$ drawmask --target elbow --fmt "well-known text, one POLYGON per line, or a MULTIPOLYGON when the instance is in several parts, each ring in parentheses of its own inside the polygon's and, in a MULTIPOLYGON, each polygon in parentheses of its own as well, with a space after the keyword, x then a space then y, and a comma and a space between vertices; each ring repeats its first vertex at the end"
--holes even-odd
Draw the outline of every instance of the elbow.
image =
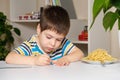
POLYGON ((83 52, 82 51, 81 58, 83 58, 85 56, 83 52))
POLYGON ((10 61, 9 54, 8 54, 5 59, 6 64, 7 63, 11 63, 8 61, 10 61))
POLYGON ((14 58, 13 57, 13 53, 11 52, 10 54, 9 52, 5 59, 5 62, 8 63, 12 63, 12 62, 14 58))
POLYGON ((79 54, 79 60, 80 60, 85 56, 83 52, 81 51, 79 54))

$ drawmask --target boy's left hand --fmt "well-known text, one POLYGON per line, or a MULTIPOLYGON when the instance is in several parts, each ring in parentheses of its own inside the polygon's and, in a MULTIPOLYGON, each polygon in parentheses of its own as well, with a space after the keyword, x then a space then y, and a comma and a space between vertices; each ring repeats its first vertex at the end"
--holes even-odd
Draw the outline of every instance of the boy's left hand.
POLYGON ((67 56, 66 58, 65 56, 57 60, 53 60, 52 63, 58 66, 66 66, 70 64, 70 62, 67 58, 67 56))

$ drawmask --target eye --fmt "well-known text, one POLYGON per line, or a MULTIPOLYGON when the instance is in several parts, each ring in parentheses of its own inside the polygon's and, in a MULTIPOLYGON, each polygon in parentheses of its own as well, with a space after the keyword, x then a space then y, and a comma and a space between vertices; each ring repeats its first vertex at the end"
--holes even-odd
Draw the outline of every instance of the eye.
POLYGON ((61 39, 57 39, 57 41, 61 42, 63 40, 61 39))
POLYGON ((46 36, 47 39, 51 39, 53 37, 50 36, 46 36))

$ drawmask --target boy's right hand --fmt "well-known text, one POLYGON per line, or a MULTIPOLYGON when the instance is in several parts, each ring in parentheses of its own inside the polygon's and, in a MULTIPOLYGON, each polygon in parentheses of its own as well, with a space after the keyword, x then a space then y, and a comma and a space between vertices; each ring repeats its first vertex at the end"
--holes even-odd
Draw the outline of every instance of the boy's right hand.
POLYGON ((51 61, 50 57, 46 54, 42 54, 42 55, 35 56, 34 63, 36 65, 40 65, 44 66, 45 65, 49 65, 51 61))

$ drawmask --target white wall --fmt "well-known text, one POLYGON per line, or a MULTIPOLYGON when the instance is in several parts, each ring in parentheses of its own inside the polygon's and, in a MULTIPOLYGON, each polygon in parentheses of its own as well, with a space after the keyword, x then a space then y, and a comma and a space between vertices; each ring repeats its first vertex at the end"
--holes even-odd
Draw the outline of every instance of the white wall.
MULTIPOLYGON (((19 23, 15 24, 17 23, 12 23, 14 27, 15 27, 19 28, 21 32, 21 36, 20 37, 15 35, 14 33, 13 35, 15 39, 15 43, 14 41, 15 46, 14 47, 18 46, 19 44, 30 37, 31 35, 36 33, 36 29, 37 23, 19 23)), ((10 20, 10 1, 8 0, 0 0, 0 11, 4 12, 8 19, 10 20)))
MULTIPOLYGON (((110 36, 108 36, 108 38, 111 38, 109 39, 108 40, 106 36, 105 38, 105 35, 109 35, 109 32, 106 32, 106 33, 102 31, 103 32, 98 32, 102 29, 98 29, 96 32, 100 33, 102 33, 100 34, 96 34, 98 35, 98 37, 95 37, 97 38, 93 41, 90 40, 90 44, 94 45, 93 46, 97 45, 101 45, 99 44, 101 41, 101 40, 105 43, 100 46, 103 46, 104 45, 103 49, 104 48, 105 48, 108 43, 108 48, 110 49, 109 52, 112 56, 119 58, 120 58, 120 50, 118 42, 118 32, 117 28, 118 30, 117 24, 117 22, 114 26, 113 30, 110 32, 110 36), (101 36, 104 36, 103 38, 102 40, 100 37, 101 36), (94 43, 95 40, 96 44, 91 44, 94 43), (104 34, 102 35, 101 34, 102 34, 104 34)), ((97 18, 93 26, 93 27, 98 28, 103 26, 102 23, 103 15, 102 11, 97 18)), ((88 5, 90 6, 89 9, 89 19, 88 17, 89 21, 89 24, 92 22, 90 22, 92 19, 91 20, 92 15, 91 13, 93 12, 91 12, 92 10, 91 11, 92 5, 88 5)), ((93 33, 88 35, 90 35, 90 38, 89 39, 94 37, 92 37, 93 35, 92 34, 96 35, 95 34, 95 33, 94 34, 92 30, 91 32, 93 33)), ((92 4, 93 4, 93 0, 90 0, 89 3, 92 4)), ((91 46, 90 48, 92 48, 91 46)))
MULTIPOLYGON (((100 12, 99 17, 98 15, 94 24, 91 29, 90 28, 88 35, 89 35, 88 42, 89 40, 88 51, 90 52, 98 48, 104 49, 108 50, 109 54, 111 50, 110 49, 110 33, 109 32, 105 32, 104 28, 103 27, 102 22, 103 14, 101 13, 100 12)), ((89 14, 88 21, 89 27, 92 22, 92 12, 93 0, 89 0, 89 12, 88 10, 89 14)))
POLYGON ((6 14, 9 19, 10 14, 9 16, 9 0, 0 0, 0 12, 4 12, 5 16, 6 14))
POLYGON ((120 58, 120 47, 118 43, 119 43, 118 38, 118 26, 117 21, 114 26, 112 31, 111 32, 111 51, 112 55, 116 56, 114 57, 120 58))
MULTIPOLYGON (((77 19, 82 19, 87 20, 88 18, 88 0, 72 0, 73 2, 74 7, 76 12, 77 19)), ((39 7, 44 6, 45 2, 44 0, 38 0, 38 9, 39 11, 39 7)))
POLYGON ((73 0, 73 2, 75 9, 77 17, 77 19, 83 19, 88 20, 88 0, 73 0))
MULTIPOLYGON (((115 26, 111 32, 111 40, 108 41, 111 41, 111 54, 116 57, 120 57, 120 50, 118 45, 118 41, 117 28, 117 24, 116 27, 115 26)), ((73 0, 76 12, 78 19, 87 19, 85 18, 89 17, 90 20, 90 17, 89 16, 86 16, 88 12, 86 11, 88 10, 84 10, 84 8, 85 6, 89 6, 88 5, 84 5, 84 2, 87 2, 87 0, 84 0, 82 4, 81 0, 73 0), (81 6, 83 9, 81 10, 82 9, 78 7, 81 6)), ((27 26, 28 27, 23 27, 22 24, 18 24, 21 26, 19 27, 22 32, 22 41, 25 37, 26 38, 31 35, 31 34, 32 32, 35 33, 34 29, 35 31, 35 26, 31 27, 27 26), (28 31, 31 32, 31 33, 28 34, 28 31)), ((0 0, 0 11, 4 12, 7 16, 9 19, 10 14, 9 16, 10 9, 9 11, 9 0, 0 0)), ((43 5, 44 4, 44 0, 38 0, 38 4, 43 5)), ((96 26, 93 27, 96 27, 101 26, 99 27, 103 26, 99 24, 102 24, 99 22, 99 18, 98 21, 98 25, 96 22, 96 26)), ((95 38, 96 44, 93 45, 93 46, 99 43, 99 35, 96 40, 95 38)), ((89 42, 92 43, 92 41, 89 42)), ((90 8, 93 6, 89 7, 90 8)), ((92 46, 91 48, 93 49, 92 46)), ((87 9, 86 7, 85 9, 87 9)), ((15 26, 17 26, 16 24, 15 26)), ((39 8, 38 9, 39 11, 39 8)), ((101 19, 101 16, 100 17, 101 19)), ((18 41, 19 43, 19 40, 18 41)))
MULTIPOLYGON (((28 23, 25 23, 23 22, 23 23, 20 23, 18 22, 18 23, 13 23, 14 26, 15 27, 19 28, 21 30, 21 37, 19 37, 14 35, 15 36, 15 47, 18 46, 21 42, 29 38, 31 35, 36 33, 36 26, 37 24, 36 23, 30 23, 28 22, 28 23)), ((86 14, 85 14, 86 16, 83 16, 84 15, 84 10, 81 11, 81 10, 79 10, 79 4, 78 3, 80 3, 81 4, 81 9, 82 9, 83 6, 86 10, 85 11, 87 11, 87 9, 88 8, 86 4, 86 8, 85 5, 82 5, 82 3, 86 2, 87 0, 84 1, 80 1, 80 0, 73 0, 73 2, 76 10, 76 13, 78 18, 77 19, 85 19, 86 20, 87 19, 87 12, 85 12, 86 14), (79 16, 81 16, 79 17, 79 16), (76 4, 77 4, 77 5, 76 4), (82 16, 83 16, 83 17, 82 16)), ((10 3, 9 3, 10 1, 9 0, 0 0, 0 9, 2 11, 5 12, 8 18, 9 18, 10 15, 10 3)), ((45 0, 37 0, 37 3, 38 5, 36 6, 38 11, 41 6, 44 6, 44 2, 45 0)), ((77 29, 79 32, 77 32, 77 36, 80 33, 79 29, 77 29)), ((83 27, 84 25, 79 25, 80 27, 83 27)), ((14 6, 13 4, 12 6, 14 6)), ((14 15, 14 14, 11 14, 14 15)), ((72 25, 75 26, 75 25, 72 25)), ((86 24, 88 24, 86 23, 86 24)), ((78 39, 76 38, 76 39, 78 39)), ((16 8, 15 8, 16 9, 16 8)), ((12 10, 12 9, 11 9, 12 10)), ((17 10, 16 11, 17 11, 17 10)))

